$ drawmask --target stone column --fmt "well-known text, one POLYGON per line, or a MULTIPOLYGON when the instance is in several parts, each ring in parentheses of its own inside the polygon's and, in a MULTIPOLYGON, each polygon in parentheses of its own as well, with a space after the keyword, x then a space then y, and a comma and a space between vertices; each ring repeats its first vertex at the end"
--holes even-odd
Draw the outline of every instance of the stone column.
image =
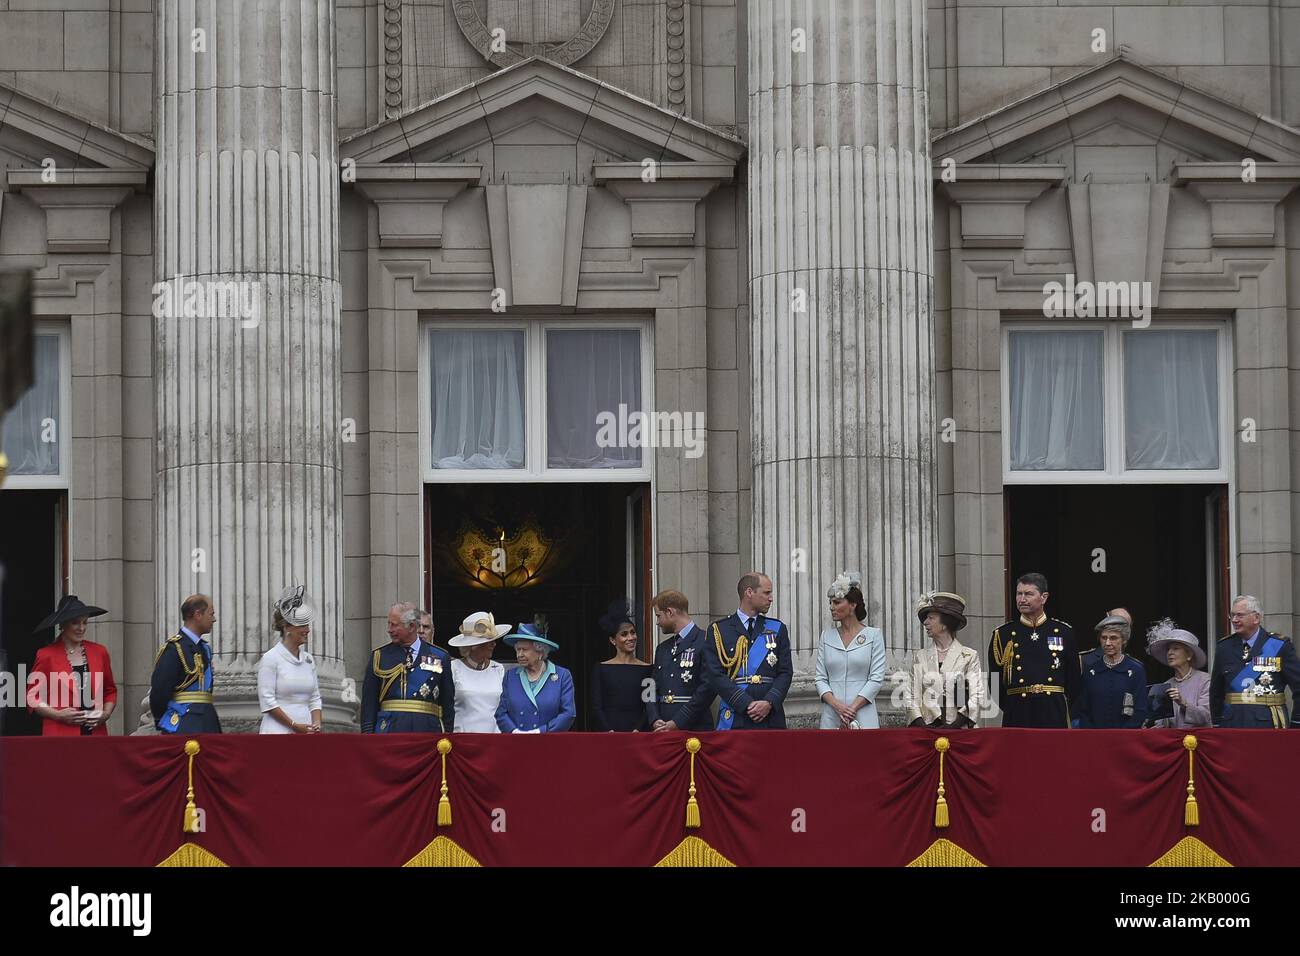
POLYGON ((920 590, 945 584, 937 580, 932 224, 926 81, 926 12, 923 0, 753 0, 748 18, 749 159, 753 500, 753 549, 757 566, 771 575, 777 592, 773 613, 791 626, 801 687, 806 691, 818 634, 830 623, 824 592, 839 570, 861 571, 870 624, 884 628, 893 665, 920 637, 912 606, 920 590))
POLYGON ((178 605, 191 591, 212 594, 219 617, 212 639, 216 655, 218 706, 227 730, 253 730, 257 724, 256 662, 277 638, 270 627, 272 601, 287 583, 304 583, 317 608, 310 645, 326 698, 326 720, 337 726, 352 722, 352 708, 341 703, 343 673, 338 226, 338 193, 333 0, 287 0, 283 2, 171 0, 156 6, 155 41, 159 103, 156 111, 155 244, 156 279, 154 316, 157 402, 156 565, 159 639, 179 626, 178 605))

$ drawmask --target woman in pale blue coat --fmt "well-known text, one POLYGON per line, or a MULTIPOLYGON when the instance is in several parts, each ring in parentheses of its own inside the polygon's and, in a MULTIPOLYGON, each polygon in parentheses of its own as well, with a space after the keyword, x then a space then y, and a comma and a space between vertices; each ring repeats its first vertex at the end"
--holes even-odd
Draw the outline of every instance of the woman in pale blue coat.
POLYGON ((834 626, 823 631, 820 637, 816 660, 816 683, 822 705, 821 729, 859 729, 880 727, 875 700, 884 682, 886 669, 884 636, 880 629, 864 625, 866 610, 857 572, 845 572, 838 576, 827 592, 834 626))

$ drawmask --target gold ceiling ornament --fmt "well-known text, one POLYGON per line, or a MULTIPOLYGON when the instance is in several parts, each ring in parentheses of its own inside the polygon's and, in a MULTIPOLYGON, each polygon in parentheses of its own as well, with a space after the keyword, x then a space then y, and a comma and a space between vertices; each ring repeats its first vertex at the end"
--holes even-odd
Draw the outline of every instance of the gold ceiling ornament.
POLYGON ((497 527, 490 535, 477 528, 469 527, 462 531, 453 548, 454 561, 475 586, 487 589, 527 588, 544 580, 543 574, 555 548, 555 542, 538 527, 535 521, 531 520, 521 526, 512 537, 507 538, 504 529, 497 527))
POLYGON ((699 837, 689 835, 654 866, 659 867, 723 868, 736 866, 699 837))
POLYGON ((986 865, 960 846, 945 838, 939 838, 927 850, 907 865, 909 867, 985 867, 986 865))
POLYGON ((226 863, 207 850, 191 842, 187 842, 179 847, 165 859, 157 864, 157 867, 180 868, 208 868, 229 867, 226 863))
POLYGON ((419 868, 434 867, 482 867, 479 862, 456 843, 445 836, 439 836, 429 843, 416 856, 402 865, 406 867, 419 868))

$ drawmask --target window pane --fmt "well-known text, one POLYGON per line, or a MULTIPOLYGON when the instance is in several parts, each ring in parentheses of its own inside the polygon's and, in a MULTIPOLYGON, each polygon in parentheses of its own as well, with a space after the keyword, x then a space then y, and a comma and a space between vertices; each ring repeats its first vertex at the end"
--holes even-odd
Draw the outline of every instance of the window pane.
POLYGON ((66 430, 68 423, 60 421, 60 384, 59 339, 57 335, 39 334, 34 337, 34 383, 4 418, 3 433, 3 449, 9 461, 11 475, 57 476, 60 472, 59 439, 66 430))
POLYGON ((1218 469, 1220 459, 1217 342, 1217 332, 1210 330, 1125 331, 1124 336, 1124 388, 1127 468, 1133 469, 1218 469))
POLYGON ((650 442, 640 422, 642 408, 641 389, 640 333, 636 330, 573 330, 548 330, 547 336, 547 465, 552 468, 638 468, 642 462, 641 447, 650 442))
POLYGON ((1012 332, 1009 337, 1009 369, 1011 466, 1013 470, 1101 470, 1105 469, 1103 435, 1103 333, 1099 331, 1024 330, 1012 332))
POLYGON ((524 468, 526 452, 524 391, 525 387, 524 331, 520 330, 486 330, 434 329, 430 331, 431 397, 431 460, 433 468, 452 469, 524 468))

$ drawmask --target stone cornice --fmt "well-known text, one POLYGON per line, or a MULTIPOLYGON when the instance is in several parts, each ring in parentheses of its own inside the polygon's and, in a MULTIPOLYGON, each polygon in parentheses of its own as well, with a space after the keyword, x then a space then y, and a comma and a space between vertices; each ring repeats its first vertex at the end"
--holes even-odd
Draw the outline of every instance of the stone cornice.
POLYGON ((381 248, 440 248, 442 244, 443 218, 446 205, 468 186, 477 184, 481 177, 481 164, 363 164, 356 167, 356 190, 376 205, 381 248))

